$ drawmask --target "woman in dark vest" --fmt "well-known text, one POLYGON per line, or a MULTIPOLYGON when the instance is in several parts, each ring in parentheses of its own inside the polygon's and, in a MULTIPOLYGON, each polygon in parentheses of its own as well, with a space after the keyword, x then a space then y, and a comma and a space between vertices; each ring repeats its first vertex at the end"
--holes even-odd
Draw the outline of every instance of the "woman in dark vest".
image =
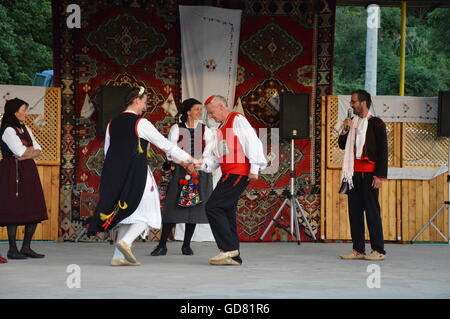
POLYGON ((43 258, 44 256, 33 251, 30 247, 31 241, 38 223, 44 220, 48 219, 43 191, 34 159, 40 155, 42 149, 35 139, 30 129, 23 124, 28 114, 28 103, 16 98, 6 102, 3 116, 0 127, 0 146, 3 158, 0 162, 0 226, 7 226, 9 250, 6 256, 10 259, 43 258), (25 225, 25 233, 22 247, 19 253, 16 243, 17 225, 25 225))
MULTIPOLYGON (((196 224, 207 224, 208 220, 205 213, 205 204, 213 190, 212 174, 203 172, 188 171, 174 158, 175 168, 173 172, 173 177, 168 186, 168 191, 163 203, 162 219, 163 223, 161 237, 159 244, 151 253, 152 256, 166 255, 167 251, 166 243, 169 235, 174 227, 176 223, 185 223, 184 241, 181 250, 184 255, 194 255, 190 245, 196 224), (190 194, 182 191, 183 186, 188 183, 192 183, 193 187, 198 190, 198 194, 190 194), (196 200, 201 202, 196 204, 196 200)), ((213 135, 212 131, 207 127, 199 122, 202 114, 202 103, 194 99, 188 99, 183 102, 180 120, 180 123, 172 126, 168 138, 172 142, 189 151, 194 158, 201 158, 203 150, 212 147, 213 135)), ((167 158, 171 160, 170 153, 167 158)))
POLYGON ((161 223, 160 202, 158 188, 150 168, 147 163, 147 149, 149 142, 161 149, 175 158, 192 167, 194 160, 191 156, 161 135, 151 122, 141 116, 146 106, 146 97, 144 87, 132 89, 125 100, 126 110, 111 121, 108 125, 105 140, 105 159, 101 175, 100 190, 100 198, 88 229, 88 234, 91 235, 98 232, 107 231, 119 224, 117 244, 111 263, 114 266, 135 266, 140 264, 136 259, 131 250, 132 243, 140 235, 147 232, 149 228, 160 229, 161 223))

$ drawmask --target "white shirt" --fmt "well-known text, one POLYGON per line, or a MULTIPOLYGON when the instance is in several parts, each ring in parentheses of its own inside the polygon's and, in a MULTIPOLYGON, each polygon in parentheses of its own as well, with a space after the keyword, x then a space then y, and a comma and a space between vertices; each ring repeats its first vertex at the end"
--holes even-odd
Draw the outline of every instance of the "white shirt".
MULTIPOLYGON (((205 148, 203 151, 203 155, 205 158, 210 151, 214 146, 214 141, 215 137, 214 133, 211 129, 206 126, 205 127, 203 139, 205 140, 205 148)), ((178 124, 174 124, 171 128, 168 135, 168 140, 177 145, 178 144, 179 136, 180 132, 178 124)), ((167 154, 168 161, 169 160, 173 160, 174 162, 179 163, 179 161, 173 159, 170 155, 171 154, 167 154)), ((200 121, 195 121, 194 123, 194 127, 195 129, 199 125, 200 121)), ((195 148, 196 148, 202 144, 199 140, 198 144, 195 140, 195 148)), ((189 148, 190 146, 190 134, 189 136, 189 148)), ((194 137, 195 139, 195 134, 194 137)))
MULTIPOLYGON (((233 132, 237 137, 242 147, 244 153, 251 165, 250 170, 250 174, 259 174, 259 171, 263 169, 267 166, 267 160, 264 155, 263 146, 254 129, 243 115, 237 115, 234 120, 233 125, 233 132)), ((202 168, 205 172, 211 172, 218 168, 220 164, 219 160, 220 158, 217 146, 217 134, 215 134, 214 142, 212 146, 206 150, 206 146, 205 149, 206 156, 204 156, 202 168)))
MULTIPOLYGON (((144 118, 141 118, 138 123, 137 128, 137 132, 139 137, 150 142, 174 158, 181 161, 189 161, 190 155, 184 151, 180 149, 177 145, 172 143, 161 134, 154 126, 151 122, 144 118)), ((106 132, 105 141, 104 152, 106 157, 110 142, 109 128, 110 124, 108 124, 106 132)), ((138 114, 132 111, 126 111, 127 113, 131 113, 138 114)))
MULTIPOLYGON (((24 153, 26 150, 26 146, 24 146, 20 138, 17 134, 14 128, 10 127, 7 127, 2 135, 2 139, 13 153, 16 157, 21 157, 24 153)), ((26 126, 26 128, 32 140, 34 149, 43 151, 41 147, 36 140, 31 130, 26 126)))

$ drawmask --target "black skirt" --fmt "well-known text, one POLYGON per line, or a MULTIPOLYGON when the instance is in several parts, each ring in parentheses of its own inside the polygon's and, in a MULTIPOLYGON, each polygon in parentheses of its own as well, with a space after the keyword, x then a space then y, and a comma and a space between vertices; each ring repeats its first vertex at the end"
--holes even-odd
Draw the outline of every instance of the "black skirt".
POLYGON ((163 208, 161 212, 163 223, 182 223, 203 224, 207 224, 208 220, 205 213, 205 205, 213 190, 212 174, 200 171, 198 179, 199 181, 199 191, 201 203, 192 207, 182 207, 178 205, 178 200, 181 190, 179 183, 180 178, 184 178, 187 173, 183 167, 175 163, 175 169, 173 172, 173 177, 168 186, 167 194, 163 201, 162 206, 163 208))

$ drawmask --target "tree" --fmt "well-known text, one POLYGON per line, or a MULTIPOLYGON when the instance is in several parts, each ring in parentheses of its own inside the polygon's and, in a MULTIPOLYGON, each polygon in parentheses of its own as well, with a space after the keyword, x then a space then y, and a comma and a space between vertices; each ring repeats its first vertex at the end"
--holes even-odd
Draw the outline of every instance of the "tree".
MULTIPOLYGON (((450 9, 410 8, 407 12, 406 55, 405 60, 405 95, 418 96, 436 96, 440 90, 450 90, 450 52, 447 41, 450 37, 450 9)), ((334 94, 349 94, 353 89, 364 87, 365 57, 366 22, 367 13, 363 7, 337 7, 335 39, 334 94)), ((401 13, 399 8, 391 7, 381 7, 381 23, 378 36, 377 95, 399 95, 401 13)))
POLYGON ((52 27, 51 0, 27 0, 11 1, 3 1, 0 5, 0 83, 5 84, 14 84, 31 85, 35 73, 47 69, 52 69, 52 27))

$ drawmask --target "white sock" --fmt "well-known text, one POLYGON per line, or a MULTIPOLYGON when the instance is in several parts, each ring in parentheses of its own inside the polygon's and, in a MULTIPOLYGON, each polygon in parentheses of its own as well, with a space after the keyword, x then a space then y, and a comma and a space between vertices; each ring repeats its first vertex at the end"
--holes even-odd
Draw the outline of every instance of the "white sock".
MULTIPOLYGON (((116 242, 120 241, 125 235, 128 231, 131 225, 132 224, 121 224, 119 227, 118 233, 117 240, 116 242)), ((125 259, 124 255, 123 255, 117 247, 115 247, 113 258, 114 259, 125 259)))
POLYGON ((139 223, 131 224, 131 225, 129 229, 126 233, 122 240, 126 243, 131 247, 132 244, 137 237, 149 228, 147 224, 142 222, 137 222, 139 223))

